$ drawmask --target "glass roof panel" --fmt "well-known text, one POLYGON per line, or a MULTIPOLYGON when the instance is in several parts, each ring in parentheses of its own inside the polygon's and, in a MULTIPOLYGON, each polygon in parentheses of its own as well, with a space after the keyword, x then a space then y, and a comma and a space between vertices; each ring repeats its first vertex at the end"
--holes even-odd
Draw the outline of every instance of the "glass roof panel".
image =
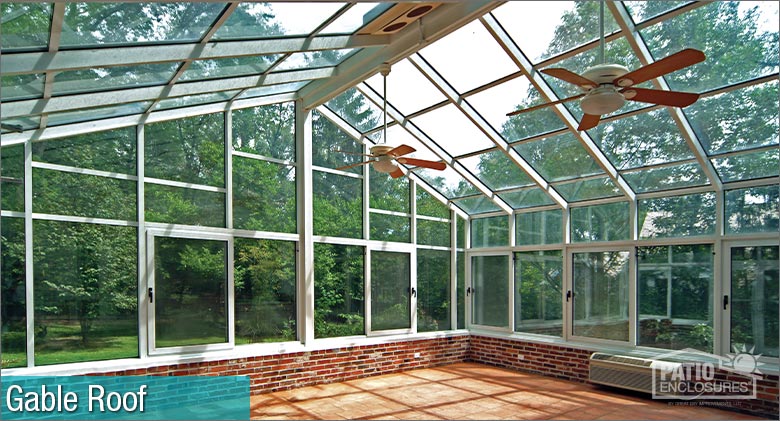
POLYGON ((257 97, 273 95, 285 93, 295 92, 307 85, 311 81, 299 81, 297 82, 293 82, 281 84, 270 85, 253 88, 247 90, 236 99, 256 98, 257 97))
POLYGON ((340 95, 327 102, 325 105, 332 111, 341 117, 359 131, 364 133, 378 127, 383 121, 383 116, 382 109, 377 106, 355 88, 350 88, 340 95))
POLYGON ((494 150, 483 154, 465 158, 460 161, 465 167, 475 175, 492 190, 500 190, 532 185, 534 184, 533 180, 503 152, 498 150, 494 150))
MULTIPOLYGON (((599 38, 599 1, 510 1, 493 11, 494 15, 532 63, 537 63, 552 56, 599 38), (567 30, 567 28, 576 28, 576 30, 567 30)), ((605 8, 605 33, 609 34, 619 29, 611 13, 605 8)))
POLYGON ((554 203, 548 194, 540 188, 536 187, 536 188, 525 189, 518 191, 502 193, 499 193, 498 196, 508 203, 513 209, 521 209, 554 204, 554 203))
POLYGON ((494 147, 494 143, 481 131, 459 110, 452 103, 417 117, 411 120, 441 147, 456 157, 461 155, 494 147))
MULTIPOLYGON (((446 100, 445 96, 408 60, 403 60, 393 66, 387 78, 387 102, 405 115, 409 115, 415 112, 446 100)), ((384 91, 382 75, 378 73, 365 82, 381 96, 384 91)))
POLYGON ((566 201, 573 202, 603 198, 620 196, 622 194, 610 177, 602 177, 600 178, 590 179, 573 182, 563 183, 554 185, 555 189, 563 196, 566 201))
POLYGON ((580 142, 570 132, 560 135, 539 140, 521 143, 513 147, 522 156, 548 181, 558 181, 603 173, 597 162, 590 156, 580 142))
POLYGON ((225 3, 188 2, 146 3, 127 2, 115 3, 83 2, 85 3, 66 3, 66 7, 60 44, 60 48, 75 48, 107 45, 135 45, 141 43, 179 42, 191 42, 200 40, 225 7, 225 3))
POLYGON ((351 34, 360 28, 372 21, 378 16, 393 6, 393 3, 380 3, 363 2, 353 4, 350 9, 317 34, 321 35, 342 34, 351 34))
POLYGON ((677 127, 666 109, 657 109, 652 111, 613 121, 600 124, 588 132, 597 144, 617 169, 625 169, 683 160, 694 157, 691 152, 677 127))
MULTIPOLYGON (((418 139, 413 136, 402 127, 396 124, 388 127, 386 143, 390 145, 396 146, 404 144, 410 146, 416 150, 416 151, 407 155, 404 155, 404 157, 437 161, 441 160, 430 149, 422 144, 418 139)), ((381 129, 371 134, 369 138, 376 143, 381 143, 383 142, 381 129)))
POLYGON ((132 88, 166 84, 176 73, 179 63, 158 63, 156 64, 142 64, 135 66, 121 66, 106 68, 96 68, 66 71, 59 73, 55 76, 52 91, 54 95, 62 95, 111 90, 119 88, 132 88))
POLYGON ((431 45, 421 49, 420 54, 460 93, 464 93, 472 89, 518 71, 519 69, 480 22, 473 21, 431 45))
POLYGON ((481 196, 477 197, 473 197, 455 201, 453 203, 467 213, 471 215, 501 211, 501 209, 495 203, 485 196, 481 196))
POLYGON ((686 163, 681 165, 644 169, 634 172, 625 172, 621 174, 635 192, 640 193, 668 190, 689 187, 706 185, 710 184, 709 181, 698 163, 686 163))
POLYGON ((707 57, 705 61, 664 77, 672 89, 690 92, 701 92, 772 73, 778 71, 777 33, 780 25, 778 18, 778 2, 706 2, 703 6, 644 29, 640 32, 654 57, 660 59, 686 48, 693 48, 703 51, 707 57))
POLYGON ((440 171, 423 168, 416 168, 412 171, 443 195, 449 199, 479 194, 479 190, 465 179, 453 169, 448 166, 445 170, 440 171))
POLYGON ((4 126, 6 125, 10 126, 8 128, 4 127, 2 129, 2 133, 5 133, 22 130, 28 130, 38 128, 40 124, 40 116, 31 116, 29 117, 14 118, 4 119, 0 120, 4 126))
POLYGON ((217 102, 228 101, 240 92, 240 90, 217 92, 171 98, 161 100, 154 106, 153 110, 156 111, 167 109, 191 106, 217 102))
POLYGON ((45 74, 25 74, 21 75, 0 76, 0 98, 3 102, 10 101, 37 98, 42 98, 45 78, 45 74))
POLYGON ((648 2, 645 0, 639 1, 623 1, 632 19, 636 23, 640 23, 692 2, 693 1, 675 1, 669 0, 661 2, 648 2))
POLYGON ((684 109, 694 131, 709 155, 747 149, 779 143, 780 123, 778 119, 778 80, 773 80, 766 83, 699 99, 696 103, 684 109))
POLYGON ((192 61, 187 69, 183 72, 178 81, 190 81, 226 77, 232 77, 246 75, 259 74, 265 72, 281 55, 277 54, 275 55, 238 57, 209 60, 198 60, 192 61))
POLYGON ((143 113, 152 105, 152 101, 139 102, 116 105, 83 109, 72 111, 48 114, 48 126, 55 126, 95 120, 108 118, 119 117, 143 113))
POLYGON ((43 50, 48 48, 52 9, 51 3, 14 3, 2 2, 0 6, 0 15, 2 19, 0 29, 0 45, 3 52, 31 50, 43 50))
POLYGON ((240 39, 253 39, 288 36, 304 36, 308 35, 340 9, 345 3, 325 3, 303 2, 279 3, 264 3, 246 2, 240 4, 214 36, 213 40, 240 39))
POLYGON ((350 56, 360 50, 358 49, 343 49, 339 50, 330 50, 311 52, 301 52, 293 53, 271 71, 278 71, 298 69, 305 69, 327 67, 331 67, 337 65, 350 56))
POLYGON ((778 176, 780 172, 780 150, 776 149, 771 149, 762 151, 752 152, 720 158, 714 158, 711 160, 719 174, 723 182, 729 182, 754 179, 774 176, 778 176))

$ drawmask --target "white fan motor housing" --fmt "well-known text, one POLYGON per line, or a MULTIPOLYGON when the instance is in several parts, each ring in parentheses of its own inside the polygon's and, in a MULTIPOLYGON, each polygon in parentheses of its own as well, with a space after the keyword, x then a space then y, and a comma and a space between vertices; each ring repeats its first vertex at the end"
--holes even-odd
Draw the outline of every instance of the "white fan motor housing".
POLYGON ((591 67, 584 72, 581 76, 597 83, 600 85, 605 84, 612 84, 615 79, 628 73, 629 71, 626 67, 616 64, 604 64, 591 67))

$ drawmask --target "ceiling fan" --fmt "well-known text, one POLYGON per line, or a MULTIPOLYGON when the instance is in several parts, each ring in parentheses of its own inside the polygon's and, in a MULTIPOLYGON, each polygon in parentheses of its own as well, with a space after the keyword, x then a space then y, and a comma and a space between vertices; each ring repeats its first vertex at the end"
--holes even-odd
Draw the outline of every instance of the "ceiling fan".
POLYGON ((383 76, 384 90, 384 98, 383 111, 384 117, 383 140, 381 144, 374 145, 370 149, 370 154, 359 154, 346 151, 336 150, 339 152, 370 157, 368 160, 361 162, 337 168, 337 170, 344 170, 355 167, 370 164, 376 171, 389 174, 393 178, 398 178, 404 175, 403 170, 397 164, 405 164, 437 170, 444 170, 446 166, 445 162, 433 161, 403 157, 416 151, 413 147, 406 145, 400 145, 396 147, 390 146, 386 144, 387 132, 387 89, 386 78, 390 71, 390 65, 384 62, 380 67, 380 72, 383 76))
POLYGON ((602 64, 591 67, 580 75, 563 68, 549 68, 540 71, 546 74, 578 86, 584 93, 559 100, 526 108, 508 113, 507 117, 558 104, 572 101, 581 98, 580 106, 584 114, 577 129, 578 131, 587 130, 597 126, 602 115, 617 111, 627 100, 667 106, 685 107, 694 103, 699 98, 699 94, 673 91, 638 88, 634 86, 644 82, 687 67, 705 60, 704 52, 693 49, 686 49, 632 71, 619 64, 605 64, 604 59, 604 4, 601 0, 599 22, 601 32, 599 53, 602 64))

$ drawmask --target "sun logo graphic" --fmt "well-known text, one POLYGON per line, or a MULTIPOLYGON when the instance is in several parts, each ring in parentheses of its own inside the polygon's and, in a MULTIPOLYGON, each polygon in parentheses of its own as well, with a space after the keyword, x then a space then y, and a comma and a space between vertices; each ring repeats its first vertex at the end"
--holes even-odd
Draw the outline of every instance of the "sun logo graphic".
POLYGON ((757 380, 762 379, 759 359, 762 355, 753 355, 754 348, 747 349, 743 346, 724 356, 715 355, 694 349, 684 349, 659 355, 656 359, 664 363, 653 365, 652 394, 654 399, 705 400, 755 399, 757 390, 757 380))

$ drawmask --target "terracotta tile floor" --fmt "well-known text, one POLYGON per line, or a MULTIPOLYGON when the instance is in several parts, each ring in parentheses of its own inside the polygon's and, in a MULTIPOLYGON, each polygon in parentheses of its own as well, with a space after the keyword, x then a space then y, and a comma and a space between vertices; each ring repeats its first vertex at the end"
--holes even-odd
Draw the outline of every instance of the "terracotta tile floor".
POLYGON ((572 420, 578 419, 671 420, 760 419, 738 413, 709 407, 691 406, 670 406, 665 402, 652 400, 646 395, 622 393, 587 385, 473 363, 461 363, 435 368, 414 370, 337 383, 306 387, 280 392, 258 395, 251 398, 251 419, 384 419, 425 420, 448 419, 467 420, 518 419, 549 419, 572 420))

